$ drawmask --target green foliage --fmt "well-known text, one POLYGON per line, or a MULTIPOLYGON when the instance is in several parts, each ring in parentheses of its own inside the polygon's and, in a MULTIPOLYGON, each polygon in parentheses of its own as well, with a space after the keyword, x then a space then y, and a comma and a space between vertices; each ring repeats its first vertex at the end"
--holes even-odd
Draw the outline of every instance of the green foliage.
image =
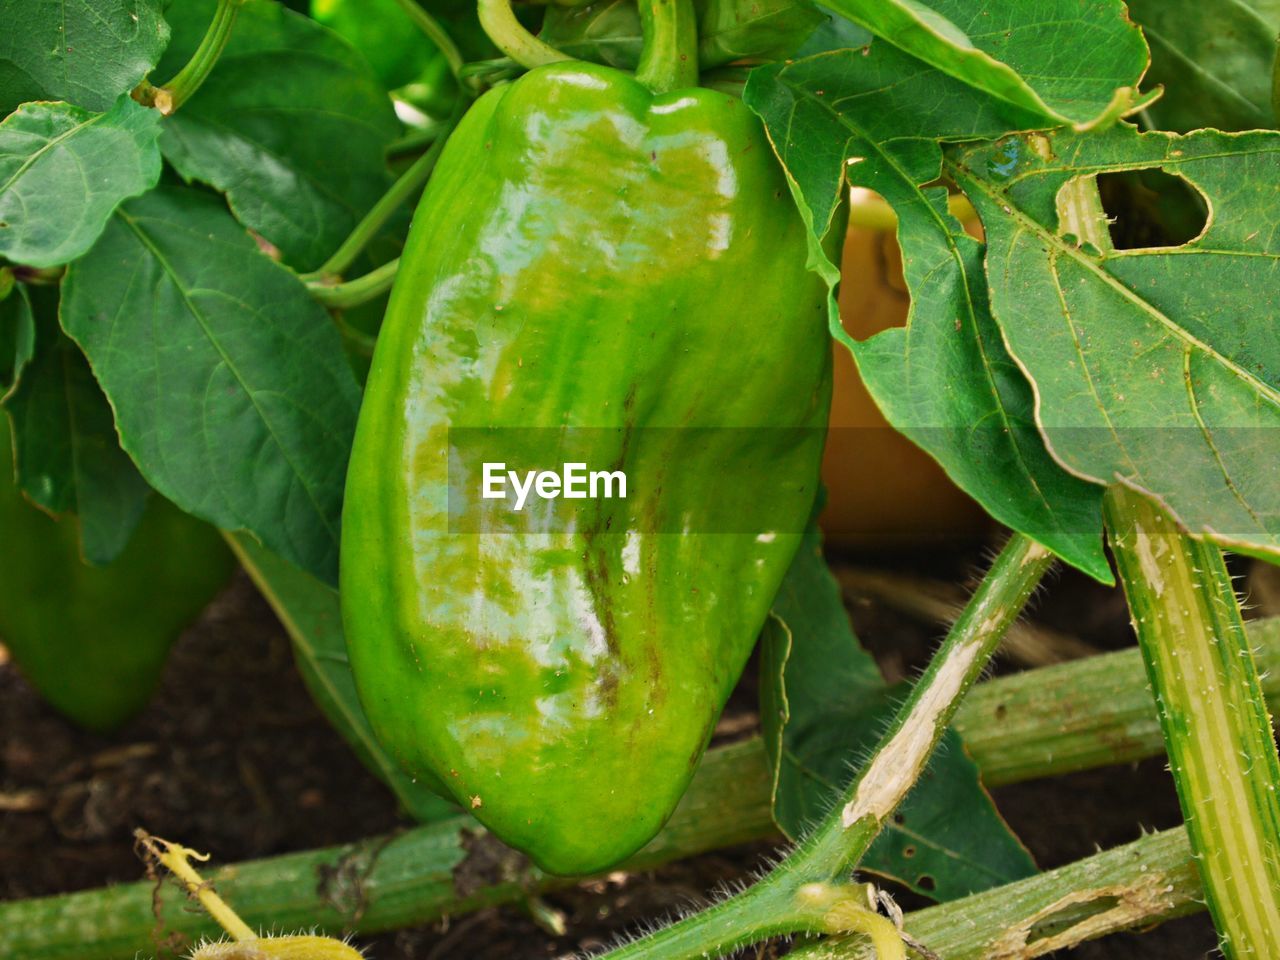
POLYGON ((160 0, 0 0, 0 117, 11 112, 21 103, 38 100, 67 101, 90 111, 107 111, 120 95, 131 90, 155 64, 169 39, 169 28, 160 14, 160 0))
POLYGON ((1234 131, 1276 126, 1277 119, 1272 101, 1272 77, 1280 28, 1280 4, 1275 0, 1229 0, 1215 3, 1202 0, 1128 0, 1129 13, 1141 26, 1151 49, 1152 63, 1146 83, 1164 85, 1164 96, 1148 109, 1159 128, 1182 132, 1205 127, 1234 131))
POLYGON ((151 484, 184 509, 227 530, 247 529, 284 557, 331 583, 336 577, 342 485, 360 395, 333 324, 294 275, 265 256, 215 196, 187 188, 162 187, 121 207, 92 251, 71 266, 64 281, 63 325, 84 349, 115 410, 121 441, 151 484))
POLYGON ((28 292, 34 307, 35 350, 18 386, 5 403, 12 420, 18 488, 34 503, 52 514, 76 513, 84 559, 93 564, 108 564, 122 552, 143 512, 150 489, 119 446, 111 409, 78 348, 58 329, 58 291, 48 288, 33 288, 28 292))
POLYGON ((1089 124, 1129 107, 1133 101, 1133 88, 1148 54, 1142 37, 1127 18, 1122 0, 1098 0, 1084 5, 1078 0, 989 0, 978 5, 967 0, 935 0, 927 6, 915 0, 828 0, 826 5, 909 54, 993 98, 1054 123, 1089 124))
POLYGON ((398 0, 311 0, 311 15, 346 40, 367 59, 381 83, 388 89, 395 89, 419 77, 438 51, 403 10, 398 0))
POLYGON ((1038 125, 1035 117, 1003 104, 879 41, 865 50, 842 50, 753 71, 744 99, 764 119, 801 203, 818 226, 831 216, 845 179, 878 192, 896 209, 912 306, 906 329, 891 328, 860 344, 851 340, 833 316, 833 334, 853 351, 865 384, 890 422, 938 460, 953 479, 1000 521, 1044 543, 1068 561, 1104 581, 1110 578, 1101 543, 1100 493, 1064 472, 1051 458, 1035 425, 1033 394, 1008 355, 987 306, 982 248, 947 211, 945 187, 934 185, 942 170, 939 140, 997 136, 1006 129, 1038 125))
MULTIPOLYGON (((779 592, 761 646, 761 714, 765 744, 774 772, 774 817, 787 835, 797 839, 818 823, 852 777, 856 764, 875 744, 902 699, 902 688, 887 688, 872 657, 861 648, 851 628, 838 587, 823 559, 819 534, 811 528, 779 592)), ((1036 872, 1027 851, 1000 818, 980 782, 978 771, 955 731, 948 731, 930 768, 865 857, 860 868, 895 879, 922 895, 945 901, 1013 881, 1036 872)))
POLYGON ((1280 175, 1280 134, 1202 132, 1180 137, 1119 126, 1108 132, 1033 134, 951 151, 948 167, 977 207, 987 228, 992 306, 1008 346, 1037 391, 1039 423, 1057 458, 1072 472, 1102 484, 1122 481, 1159 499, 1188 531, 1234 549, 1280 560, 1280 487, 1274 480, 1280 453, 1280 342, 1274 331, 1280 308, 1280 235, 1275 198, 1280 175), (1085 229, 1067 197, 1066 185, 1108 170, 1149 166, 1184 177, 1204 193, 1213 214, 1202 236, 1180 247, 1128 250, 1099 249, 1078 239, 1085 229))
POLYGON ((107 113, 94 114, 67 103, 36 103, 24 105, 0 123, 0 256, 28 266, 49 267, 69 262, 89 250, 119 202, 150 190, 160 178, 161 160, 157 142, 160 132, 159 112, 144 108, 124 94, 107 113))
MULTIPOLYGON (((247 0, 239 13, 232 36, 217 65, 194 98, 166 122, 160 145, 165 157, 186 180, 207 183, 225 192, 236 218, 277 247, 288 264, 300 270, 314 269, 332 252, 391 183, 383 160, 385 148, 400 130, 387 94, 363 58, 333 32, 271 0, 247 0)), ((194 51, 212 17, 216 0, 186 0, 168 11, 174 36, 158 71, 164 77, 177 70, 194 51)))
POLYGON ((35 338, 34 318, 28 293, 24 285, 15 285, 10 274, 7 283, 9 290, 2 289, 6 285, 4 275, 0 273, 0 401, 5 400, 18 383, 23 370, 34 354, 35 338))

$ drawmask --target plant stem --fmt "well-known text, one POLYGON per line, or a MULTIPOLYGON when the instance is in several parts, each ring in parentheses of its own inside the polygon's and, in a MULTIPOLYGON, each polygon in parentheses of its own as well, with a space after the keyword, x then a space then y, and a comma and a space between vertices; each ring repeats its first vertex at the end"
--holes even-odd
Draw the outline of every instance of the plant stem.
POLYGON ((1003 549, 900 710, 872 756, 845 794, 845 800, 771 873, 754 886, 701 912, 605 955, 610 960, 673 960, 722 956, 776 934, 818 930, 802 891, 814 884, 829 884, 857 863, 919 777, 968 688, 976 681, 1007 630, 1051 565, 1052 554, 1030 539, 1016 533, 1003 549))
MULTIPOLYGON (((542 874, 521 856, 487 835, 469 816, 459 816, 392 835, 367 838, 361 842, 232 865, 210 872, 208 878, 251 928, 382 931, 454 916, 497 904, 515 902, 530 894, 575 885, 576 880, 542 874)), ((207 916, 189 911, 182 892, 171 887, 142 882, 71 894, 0 904, 0 957, 28 960, 109 960, 155 953, 153 935, 217 936, 219 928, 207 916)), ((712 849, 776 835, 767 801, 771 778, 761 750, 751 742, 710 753, 666 828, 643 850, 619 869, 640 871, 712 849)))
POLYGON ((330 284, 317 280, 306 281, 306 286, 313 299, 330 308, 343 309, 354 307, 373 299, 390 289, 396 276, 400 260, 396 258, 355 279, 340 284, 330 284))
POLYGON ((445 58, 453 77, 457 79, 464 62, 463 58, 456 44, 450 35, 436 19, 415 0, 397 0, 404 12, 440 51, 445 58))
POLYGON ((457 111, 438 134, 431 147, 406 170, 371 208, 328 260, 314 271, 301 277, 306 282, 341 276, 400 207, 418 193, 429 178, 461 113, 457 111))
MULTIPOLYGON (((1158 714, 1146 683, 1140 650, 1132 648, 994 679, 974 686, 953 721, 988 787, 1154 757, 1165 750, 1158 714)), ((1271 704, 1280 704, 1280 617, 1248 624, 1248 642, 1255 648, 1266 695, 1271 704)))
POLYGON ((1182 534, 1170 518, 1146 497, 1118 484, 1107 491, 1104 512, 1117 564, 1156 701, 1180 801, 1224 954, 1235 959, 1280 957, 1280 763, 1257 670, 1229 574, 1217 547, 1182 534))
POLYGON ((696 86, 698 81, 697 22, 692 0, 638 0, 644 43, 635 74, 638 81, 658 94, 696 86))
POLYGON ((567 61, 574 59, 542 41, 527 30, 515 16, 509 0, 478 0, 478 14, 483 29, 496 46, 513 61, 529 69, 552 63, 567 61))
MULTIPOLYGON (((506 902, 569 883, 534 872, 521 878, 527 885, 505 880, 461 895, 450 878, 476 825, 468 817, 454 817, 448 821, 366 841, 359 846, 328 848, 227 866, 212 879, 254 923, 378 931, 506 902), (362 867, 349 897, 338 898, 320 880, 325 877, 349 877, 355 867, 362 867), (361 851, 384 851, 365 862, 361 851)), ((1161 735, 1137 648, 980 683, 969 693, 954 720, 986 782, 1010 783, 1070 770, 1152 756, 1162 750, 1161 735), (1024 741, 1009 761, 1003 758, 1012 741, 1024 741)), ((155 922, 149 908, 152 884, 133 884, 48 898, 0 904, 0 956, 97 960, 149 950, 149 934, 155 922)), ((643 869, 713 848, 777 835, 770 816, 770 774, 759 738, 709 751, 674 817, 638 858, 618 869, 643 869)), ((1280 700, 1280 617, 1248 625, 1273 697, 1280 700)), ((184 913, 176 900, 164 899, 161 912, 168 928, 192 936, 210 932, 199 916, 184 913)), ((1188 857, 1184 839, 1181 860, 1188 857)))
POLYGON ((202 85, 214 68, 229 41, 239 10, 245 0, 219 0, 212 22, 190 60, 172 79, 162 86, 147 90, 151 103, 165 115, 170 115, 185 103, 202 85))
MULTIPOLYGON (((1138 840, 1027 879, 906 915, 904 927, 906 934, 946 960, 1029 960, 1122 930, 1140 928, 1202 910, 1201 890, 1185 829, 1177 828, 1144 836, 1138 840)), ((834 937, 801 947, 788 955, 789 960, 870 960, 871 953, 865 940, 834 937)))

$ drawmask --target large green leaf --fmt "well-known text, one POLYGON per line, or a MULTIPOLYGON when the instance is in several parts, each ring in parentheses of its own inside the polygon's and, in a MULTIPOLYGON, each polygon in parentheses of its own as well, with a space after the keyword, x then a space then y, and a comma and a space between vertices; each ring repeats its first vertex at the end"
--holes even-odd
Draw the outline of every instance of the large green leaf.
MULTIPOLYGON (((271 0, 247 0, 239 13, 231 39, 210 76, 194 97, 166 122, 160 148, 184 178, 208 183, 225 192, 238 219, 280 249, 286 261, 299 270, 313 269, 329 256, 391 182, 383 160, 385 147, 400 131, 391 102, 366 61, 335 33, 271 0)), ((168 11, 174 37, 159 70, 162 76, 182 65, 198 43, 212 17, 216 0, 186 0, 168 11)))
POLYGON ((1133 107, 1137 81, 1147 64, 1147 51, 1141 35, 1127 17, 1122 0, 984 0, 933 0, 928 4, 915 0, 823 0, 823 4, 938 70, 1015 107, 1057 122, 1089 125, 1133 107))
MULTIPOLYGON (((850 339, 833 311, 831 332, 854 352, 863 379, 888 421, 937 459, 955 481, 1000 521, 1040 541, 1072 564, 1107 582, 1111 575, 1102 550, 1100 491, 1067 474, 1048 454, 1034 422, 1032 390, 1009 357, 989 311, 982 268, 982 248, 947 211, 946 188, 935 186, 943 161, 937 138, 960 139, 998 136, 1005 131, 1037 124, 1037 117, 1014 109, 878 41, 864 50, 836 51, 753 71, 745 93, 746 102, 761 115, 792 182, 800 209, 819 231, 832 218, 844 179, 879 192, 897 211, 905 277, 913 299, 906 329, 889 329, 860 344, 850 339)), ((830 263, 818 262, 832 280, 838 277, 830 263)))
POLYGON ((18 486, 29 499, 51 514, 74 513, 78 516, 83 559, 98 566, 112 562, 124 549, 145 508, 150 489, 119 445, 111 409, 78 347, 59 330, 57 316, 58 300, 56 288, 31 288, 36 324, 35 352, 16 389, 5 403, 12 420, 18 486))
POLYGON ((160 14, 160 0, 0 0, 0 116, 8 114, 21 103, 38 100, 65 100, 89 110, 106 111, 122 93, 128 92, 148 73, 164 49, 170 33, 160 14))
POLYGON ((1272 73, 1280 30, 1280 0, 1127 0, 1131 15, 1141 26, 1151 49, 1152 62, 1148 82, 1165 86, 1164 94, 1149 110, 1160 128, 1183 131, 1206 127, 1228 130, 1242 130, 1276 126, 1277 121, 1272 104, 1272 73))
POLYGON ((381 748, 360 705, 347 655, 337 591, 260 546, 248 535, 231 534, 227 540, 289 634, 301 676, 318 706, 363 762, 377 776, 389 786, 408 812, 423 823, 456 813, 456 805, 442 798, 446 790, 442 784, 421 782, 404 774, 381 748))
MULTIPOLYGON (((826 813, 852 774, 852 763, 872 749, 901 698, 902 690, 886 688, 873 659, 858 644, 842 604, 839 588, 822 558, 819 535, 811 529, 777 597, 761 646, 761 713, 766 750, 774 770, 774 815, 779 825, 792 839, 800 836, 826 813)), ((949 730, 928 770, 859 867, 896 879, 923 895, 946 901, 1035 873, 1030 856, 1001 819, 981 785, 976 765, 968 758, 958 735, 949 730)))
POLYGON ((183 509, 228 530, 246 529, 279 554, 332 584, 336 579, 339 521, 345 470, 359 402, 358 389, 332 322, 291 272, 264 256, 215 195, 187 188, 160 188, 121 207, 92 251, 69 267, 64 283, 63 326, 82 346, 113 405, 123 445, 151 483, 183 509))
POLYGON ((84 253, 97 239, 114 209, 124 200, 152 188, 160 177, 161 159, 157 141, 160 134, 160 114, 123 95, 107 113, 94 114, 67 103, 27 103, 0 123, 0 256, 28 266, 49 267, 64 264, 84 253))
POLYGON ((1242 551, 1280 559, 1280 487, 1275 478, 1280 456, 1280 281, 1280 133, 1223 134, 1210 130, 1182 137, 1119 127, 1104 134, 1031 134, 955 151, 948 166, 981 213, 988 237, 987 267, 995 316, 1012 353, 1036 387, 1038 421, 1055 456, 1070 470, 1099 483, 1121 482, 1156 497, 1189 532, 1242 551), (1184 177, 1205 194, 1212 215, 1202 235, 1181 247, 1109 250, 1105 227, 1076 226, 1097 212, 1078 208, 1076 182, 1104 172, 1150 167, 1184 177), (1097 234, 1106 250, 1077 241, 1079 234, 1097 234))

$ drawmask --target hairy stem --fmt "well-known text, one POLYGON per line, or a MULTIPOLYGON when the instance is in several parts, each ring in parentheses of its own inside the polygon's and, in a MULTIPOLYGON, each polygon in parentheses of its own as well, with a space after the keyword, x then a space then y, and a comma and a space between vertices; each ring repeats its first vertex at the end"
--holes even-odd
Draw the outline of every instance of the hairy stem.
POLYGON ((1112 546, 1155 697, 1181 805, 1224 953, 1235 960, 1280 957, 1280 762, 1257 669, 1229 574, 1217 547, 1183 535, 1169 517, 1147 498, 1120 485, 1109 490, 1103 505, 1112 546))
MULTIPOLYGON (((1145 836, 1134 842, 1011 884, 906 915, 904 929, 908 937, 946 960, 1029 960, 1116 932, 1139 928, 1203 910, 1200 885, 1185 830, 1178 828, 1145 836)), ((870 945, 862 938, 833 937, 793 950, 788 960, 872 960, 870 945)))
MULTIPOLYGON (((322 849, 233 865, 213 874, 214 882, 254 923, 377 931, 451 916, 565 885, 569 881, 515 870, 519 883, 504 880, 463 893, 451 880, 477 827, 468 817, 455 818, 351 846, 322 849), (358 868, 354 888, 343 896, 324 877, 348 878, 358 868)), ((980 683, 969 694, 954 720, 985 779, 1005 783, 1155 755, 1164 748, 1138 650, 1133 649, 980 683), (1002 759, 1014 741, 1020 745, 1010 762, 1002 759)), ((139 883, 54 897, 0 904, 0 956, 96 960, 150 950, 152 885, 139 883)), ((709 751, 673 819, 639 857, 618 869, 642 869, 727 844, 776 836, 769 807, 770 774, 759 738, 709 751)), ((1269 679, 1272 701, 1280 701, 1280 620, 1250 623, 1250 640, 1269 679)), ((210 932, 209 924, 166 895, 160 911, 168 929, 194 936, 210 932)))
POLYGON ((408 168, 366 214, 328 260, 313 272, 303 276, 304 281, 309 281, 341 276, 402 205, 414 197, 428 180, 436 165, 452 130, 462 111, 457 111, 444 128, 438 132, 429 149, 408 168))
POLYGON ((699 913, 607 954, 608 960, 671 960, 722 956, 776 934, 820 930, 813 917, 812 906, 801 892, 815 884, 831 883, 857 863, 923 771, 968 688, 976 681, 1007 631, 1052 563, 1051 553, 1030 539, 1016 533, 1005 546, 880 742, 870 762, 865 765, 845 795, 845 800, 771 873, 754 886, 699 913))
POLYGON ((575 59, 542 41, 527 30, 517 19, 511 7, 510 0, 478 0, 478 14, 483 29, 496 46, 513 61, 529 69, 547 64, 575 59))
POLYGON ((337 284, 331 284, 316 280, 307 281, 306 286, 313 299, 329 308, 342 309, 354 307, 373 299, 390 289, 396 277, 400 261, 396 258, 355 279, 337 284))
POLYGON ((697 22, 692 0, 639 0, 638 4, 641 17, 644 44, 636 72, 636 80, 659 94, 694 86, 698 83, 697 22))
POLYGON ((201 86, 215 67, 229 40, 240 8, 245 0, 219 0, 213 19, 199 45, 189 61, 172 79, 160 87, 153 87, 146 91, 150 102, 165 115, 172 114, 188 100, 201 86))

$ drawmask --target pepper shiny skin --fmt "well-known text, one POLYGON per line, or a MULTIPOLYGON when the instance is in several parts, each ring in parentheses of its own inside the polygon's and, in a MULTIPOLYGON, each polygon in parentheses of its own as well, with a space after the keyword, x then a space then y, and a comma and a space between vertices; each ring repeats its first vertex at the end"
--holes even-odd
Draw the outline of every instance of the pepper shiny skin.
POLYGON ((585 874, 605 869, 643 846, 668 818, 684 791, 796 549, 814 498, 831 387, 825 287, 806 267, 807 234, 759 122, 737 98, 697 87, 656 96, 626 72, 574 62, 540 67, 479 99, 452 136, 418 208, 373 360, 348 475, 340 566, 344 625, 359 695, 381 744, 412 774, 436 777, 493 832, 555 874, 585 874), (571 529, 540 529, 536 511, 487 515, 492 532, 460 532, 449 524, 449 445, 459 428, 491 428, 498 453, 559 468, 558 438, 579 429, 575 458, 626 471, 629 500, 588 503, 571 529))

